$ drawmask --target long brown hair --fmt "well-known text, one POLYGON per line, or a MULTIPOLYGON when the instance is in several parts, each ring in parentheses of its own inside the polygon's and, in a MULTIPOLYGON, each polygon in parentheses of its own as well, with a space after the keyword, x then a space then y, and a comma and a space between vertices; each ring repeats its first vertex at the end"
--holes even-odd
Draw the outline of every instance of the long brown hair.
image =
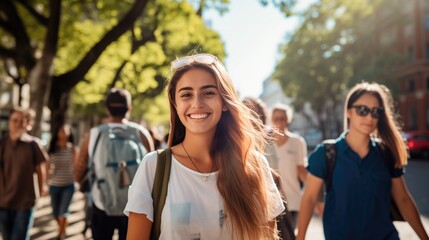
POLYGON ((360 97, 366 94, 369 94, 377 98, 380 105, 383 111, 379 118, 376 131, 373 134, 374 137, 380 138, 383 144, 392 152, 395 159, 395 167, 401 167, 406 165, 408 156, 407 149, 400 132, 401 130, 398 120, 398 116, 394 113, 393 99, 390 91, 386 86, 376 83, 370 83, 364 82, 356 85, 348 92, 345 102, 344 109, 344 130, 348 129, 349 124, 346 113, 360 97))
POLYGON ((264 142, 264 135, 255 129, 252 124, 261 124, 260 120, 248 115, 248 110, 240 101, 228 73, 220 62, 217 60, 210 64, 203 64, 194 62, 178 69, 173 74, 168 85, 168 93, 170 105, 170 133, 168 141, 169 148, 184 141, 186 130, 178 116, 175 105, 175 97, 176 85, 186 71, 197 68, 205 70, 215 77, 223 103, 229 109, 223 113, 217 127, 213 142, 210 148, 210 153, 219 169, 217 186, 224 202, 227 223, 231 224, 233 239, 276 239, 275 230, 269 225, 268 216, 268 211, 271 200, 266 190, 262 163, 258 152, 263 152, 264 142))

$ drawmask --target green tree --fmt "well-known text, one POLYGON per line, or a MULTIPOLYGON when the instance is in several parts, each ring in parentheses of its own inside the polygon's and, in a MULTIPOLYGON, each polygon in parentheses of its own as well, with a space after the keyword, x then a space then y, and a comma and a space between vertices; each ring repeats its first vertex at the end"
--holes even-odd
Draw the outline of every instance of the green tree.
MULTIPOLYGON (((225 55, 223 51, 223 45, 218 34, 207 28, 201 19, 204 9, 215 8, 221 11, 227 11, 229 0, 172 1, 122 0, 87 1, 75 0, 64 1, 58 0, 5 0, 0 2, 0 72, 13 79, 14 83, 21 87, 26 83, 30 83, 31 95, 30 106, 38 112, 34 129, 37 136, 40 132, 40 120, 43 107, 48 106, 51 111, 51 129, 65 121, 65 113, 69 106, 69 99, 72 94, 76 108, 85 112, 99 109, 99 103, 110 86, 122 86, 131 89, 138 105, 135 109, 142 111, 152 111, 153 103, 162 106, 163 102, 155 99, 162 91, 163 82, 168 75, 168 64, 177 55, 184 55, 195 49, 199 51, 209 51, 221 57, 225 55)), ((271 2, 287 14, 288 7, 296 0, 272 0, 271 2)))
POLYGON ((286 94, 294 100, 293 104, 297 109, 301 109, 304 103, 308 102, 319 118, 319 122, 324 138, 336 136, 342 129, 341 122, 342 118, 341 111, 342 102, 346 89, 358 82, 364 80, 370 81, 374 80, 381 81, 385 80, 386 73, 394 63, 396 58, 376 44, 375 34, 374 13, 381 1, 353 0, 322 0, 309 7, 303 14, 303 22, 296 32, 291 36, 289 41, 283 47, 284 58, 277 65, 272 78, 280 82, 286 94))

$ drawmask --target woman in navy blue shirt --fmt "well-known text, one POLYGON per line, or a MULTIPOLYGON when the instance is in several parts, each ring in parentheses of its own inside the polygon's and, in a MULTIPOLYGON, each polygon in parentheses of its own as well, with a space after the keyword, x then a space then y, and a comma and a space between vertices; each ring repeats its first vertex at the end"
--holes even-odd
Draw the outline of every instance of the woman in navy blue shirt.
MULTIPOLYGON (((403 177, 403 168, 407 161, 407 150, 400 133, 399 127, 393 112, 392 98, 390 92, 385 86, 375 83, 360 83, 351 89, 346 98, 344 110, 344 119, 345 131, 335 142, 336 161, 332 176, 330 188, 326 195, 325 208, 323 219, 325 238, 329 240, 334 239, 400 239, 390 217, 389 207, 392 196, 397 204, 401 213, 421 239, 429 239, 427 234, 422 224, 418 210, 406 187, 403 177), (379 146, 381 142, 387 150, 391 152, 394 159, 384 159, 379 146), (387 164, 390 160, 393 164, 387 164)), ((327 178, 327 168, 324 145, 320 144, 311 155, 309 159, 307 183, 300 207, 300 216, 298 222, 298 234, 297 239, 303 240, 317 200, 318 194, 327 178)))

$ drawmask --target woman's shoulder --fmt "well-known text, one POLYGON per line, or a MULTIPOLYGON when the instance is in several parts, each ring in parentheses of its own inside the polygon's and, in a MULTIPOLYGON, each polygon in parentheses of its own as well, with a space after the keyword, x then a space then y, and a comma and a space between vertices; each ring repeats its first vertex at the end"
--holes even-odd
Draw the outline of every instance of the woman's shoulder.
POLYGON ((148 153, 144 156, 143 160, 147 162, 154 162, 155 160, 155 163, 158 157, 158 150, 154 151, 148 153))

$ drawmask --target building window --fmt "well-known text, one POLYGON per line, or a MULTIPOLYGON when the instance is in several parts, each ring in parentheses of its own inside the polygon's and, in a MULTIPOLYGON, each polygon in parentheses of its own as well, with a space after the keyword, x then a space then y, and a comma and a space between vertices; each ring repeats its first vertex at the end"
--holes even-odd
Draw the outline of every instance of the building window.
POLYGON ((409 46, 407 51, 408 59, 409 61, 413 61, 415 57, 414 54, 414 48, 411 46, 409 46))
POLYGON ((412 107, 411 109, 410 107, 409 114, 409 129, 412 130, 416 130, 417 128, 417 113, 416 108, 412 107))
POLYGON ((415 83, 414 79, 412 79, 408 81, 408 89, 407 87, 408 91, 409 92, 414 92, 415 90, 415 83))

